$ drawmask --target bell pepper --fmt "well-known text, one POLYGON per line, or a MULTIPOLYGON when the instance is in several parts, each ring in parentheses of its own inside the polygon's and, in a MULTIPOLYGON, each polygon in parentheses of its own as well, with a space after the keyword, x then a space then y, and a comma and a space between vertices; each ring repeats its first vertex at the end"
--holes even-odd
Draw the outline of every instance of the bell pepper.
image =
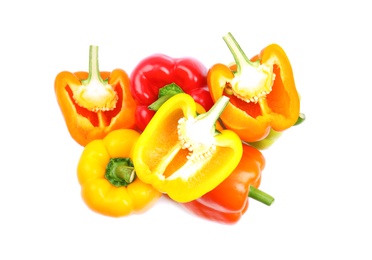
POLYGON ((154 54, 144 59, 137 64, 132 72, 130 77, 131 83, 131 93, 137 104, 135 115, 135 121, 139 130, 143 131, 156 112, 147 107, 154 103, 158 98, 159 89, 169 84, 174 83, 178 85, 184 92, 192 96, 196 102, 203 106, 205 110, 209 110, 212 106, 213 102, 208 89, 206 76, 208 70, 200 61, 192 57, 172 58, 163 54, 154 54))
POLYGON ((81 194, 84 201, 90 209, 100 214, 112 217, 117 217, 126 216, 135 213, 141 213, 147 210, 160 198, 162 194, 148 184, 143 183, 140 179, 136 177, 135 170, 132 160, 132 150, 139 137, 139 133, 131 129, 119 129, 111 132, 102 139, 96 139, 90 142, 85 146, 78 163, 77 172, 78 179, 81 186, 81 194))
POLYGON ((278 44, 272 44, 268 46, 250 60, 247 57, 230 32, 223 38, 230 50, 235 60, 235 64, 230 66, 219 63, 212 66, 208 73, 207 79, 210 92, 214 101, 218 100, 223 95, 230 97, 230 102, 221 115, 221 119, 227 129, 235 131, 241 138, 244 142, 255 142, 264 139, 272 129, 278 132, 282 132, 295 124, 299 117, 300 113, 300 99, 295 84, 292 68, 289 60, 283 49, 278 44))
POLYGON ((62 71, 56 76, 55 83, 55 91, 58 103, 70 134, 77 143, 84 146, 94 139, 100 139, 107 135, 111 131, 121 128, 135 128, 135 123, 134 116, 136 104, 130 93, 130 81, 126 72, 121 69, 116 69, 111 72, 100 72, 98 64, 98 46, 90 46, 89 65, 89 72, 74 72, 62 71))
POLYGON ((162 104, 141 135, 134 148, 133 161, 138 177, 144 182, 152 185, 158 190, 166 194, 176 202, 187 202, 198 198, 214 188, 219 184, 232 172, 239 162, 242 155, 242 143, 238 136, 232 131, 228 130, 216 131, 215 126, 217 119, 229 101, 227 97, 223 97, 206 113, 198 114, 196 110, 196 102, 191 96, 185 93, 180 93, 172 97, 162 104))
POLYGON ((265 159, 261 152, 255 148, 247 145, 243 145, 243 155, 238 165, 226 179, 214 189, 194 201, 180 204, 185 208, 198 216, 208 220, 226 224, 234 224, 238 222, 247 210, 249 205, 249 197, 253 198, 267 205, 271 205, 274 201, 274 198, 262 191, 258 189, 261 181, 262 172, 265 166, 265 159))

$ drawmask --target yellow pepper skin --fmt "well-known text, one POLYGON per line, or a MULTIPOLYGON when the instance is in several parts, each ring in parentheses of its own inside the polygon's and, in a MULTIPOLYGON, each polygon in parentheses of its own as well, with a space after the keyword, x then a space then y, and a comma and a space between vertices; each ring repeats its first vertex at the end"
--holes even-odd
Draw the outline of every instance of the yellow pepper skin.
POLYGON ((112 217, 120 217, 129 215, 133 213, 142 213, 148 209, 160 198, 162 194, 148 184, 143 183, 139 178, 135 177, 133 181, 123 186, 114 185, 105 177, 106 173, 106 169, 111 160, 118 158, 127 158, 131 159, 132 155, 132 149, 141 134, 131 129, 120 129, 110 132, 104 139, 97 139, 92 141, 87 144, 82 153, 78 163, 77 172, 78 179, 81 186, 81 194, 84 201, 90 209, 100 214, 112 217))
POLYGON ((242 156, 242 143, 238 135, 229 130, 215 131, 215 123, 226 104, 222 105, 217 103, 206 113, 198 115, 194 99, 187 94, 181 93, 172 97, 161 106, 140 136, 134 148, 133 155, 133 163, 136 169, 137 175, 143 182, 153 185, 158 190, 166 194, 172 199, 178 202, 187 202, 198 198, 213 189, 229 176, 238 164, 242 156), (190 122, 189 127, 187 131, 181 127, 184 121, 190 122))

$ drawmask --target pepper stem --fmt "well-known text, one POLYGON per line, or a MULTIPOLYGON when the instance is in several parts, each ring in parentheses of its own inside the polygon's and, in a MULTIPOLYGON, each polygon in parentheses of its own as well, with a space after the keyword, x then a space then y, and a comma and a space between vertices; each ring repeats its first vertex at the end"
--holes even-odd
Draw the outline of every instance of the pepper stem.
POLYGON ((90 84, 91 81, 97 81, 103 84, 105 84, 107 80, 103 80, 100 74, 99 68, 98 53, 98 46, 90 45, 89 54, 89 69, 88 78, 84 80, 82 80, 82 84, 86 86, 86 85, 90 84))
POLYGON ((130 158, 111 158, 106 168, 105 178, 113 185, 117 187, 124 186, 126 186, 133 182, 136 176, 134 166, 130 158))
POLYGON ((205 129, 210 129, 212 134, 212 137, 215 133, 215 125, 221 114, 224 110, 230 100, 228 97, 223 95, 219 98, 211 108, 205 113, 201 114, 196 117, 197 122, 201 125, 204 125, 198 129, 203 129, 205 125, 205 129))
POLYGON ((236 71, 234 71, 234 77, 230 82, 229 87, 225 87, 225 91, 230 95, 232 94, 242 100, 248 103, 251 102, 260 103, 261 110, 263 110, 262 101, 272 90, 272 87, 275 79, 275 75, 273 72, 273 67, 261 63, 261 60, 251 61, 245 54, 231 33, 228 33, 223 39, 230 50, 236 63, 236 71))
POLYGON ((306 118, 305 114, 301 113, 300 112, 298 119, 294 125, 298 125, 304 122, 306 118))
POLYGON ((134 167, 132 167, 124 165, 118 165, 115 170, 115 173, 116 177, 120 178, 129 183, 133 182, 135 176, 135 172, 134 167))
POLYGON ((246 55, 238 43, 230 32, 228 34, 223 37, 223 39, 232 53, 234 59, 237 66, 237 70, 238 74, 241 71, 242 67, 248 66, 252 66, 257 68, 260 64, 260 61, 251 61, 246 55))
POLYGON ((166 85, 159 89, 158 99, 149 106, 148 107, 150 110, 157 111, 161 106, 163 104, 169 99, 175 95, 180 93, 184 93, 184 92, 181 87, 174 83, 173 83, 166 85))
POLYGON ((248 197, 252 198, 264 204, 269 206, 273 203, 275 199, 270 195, 264 192, 259 189, 255 188, 254 186, 250 186, 248 197))
MULTIPOLYGON (((187 157, 189 161, 197 161, 212 155, 216 149, 215 141, 215 137, 218 133, 215 126, 218 119, 225 108, 229 101, 229 98, 225 96, 221 96, 208 112, 199 115, 195 117, 188 118, 184 117, 179 119, 177 128, 178 136, 182 149, 188 149, 190 152, 187 157)), ((173 178, 175 175, 170 176, 173 178)))
MULTIPOLYGON (((109 79, 102 80, 101 74, 99 70, 98 57, 98 46, 91 45, 89 50, 89 70, 87 79, 81 80, 81 85, 74 86, 70 86, 73 92, 73 97, 76 102, 79 106, 83 107, 93 112, 104 111, 108 111, 112 110, 116 108, 116 104, 118 100, 118 96, 116 92, 114 87, 109 84, 108 85, 109 79)), ((105 124, 104 122, 99 124, 105 124)))

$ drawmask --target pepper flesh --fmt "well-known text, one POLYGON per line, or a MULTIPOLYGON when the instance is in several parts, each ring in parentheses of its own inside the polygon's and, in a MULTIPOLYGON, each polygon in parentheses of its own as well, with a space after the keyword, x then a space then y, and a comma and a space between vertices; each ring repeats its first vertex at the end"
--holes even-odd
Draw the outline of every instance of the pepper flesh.
POLYGON ((198 60, 191 57, 173 58, 163 54, 155 54, 145 58, 138 63, 132 72, 130 77, 131 83, 131 92, 137 104, 135 120, 139 130, 143 131, 156 112, 147 107, 154 103, 158 98, 159 89, 169 84, 176 83, 186 93, 192 96, 196 102, 203 106, 206 111, 212 107, 213 103, 207 84, 207 68, 198 60))
POLYGON ((231 129, 239 135, 244 142, 255 142, 264 139, 269 133, 271 128, 278 132, 282 132, 295 124, 300 114, 300 102, 298 93, 296 89, 291 64, 284 50, 278 44, 272 44, 263 49, 261 52, 250 60, 246 57, 239 45, 229 32, 224 38, 234 57, 235 61, 235 66, 229 66, 222 64, 216 64, 211 67, 207 76, 210 92, 214 101, 218 100, 223 95, 230 97, 230 102, 224 111, 221 115, 221 119, 227 129, 231 129))
POLYGON ((130 93, 130 81, 126 72, 121 69, 116 69, 111 72, 100 72, 98 65, 98 46, 90 46, 90 51, 89 72, 77 72, 73 73, 66 71, 60 72, 56 77, 54 86, 57 100, 69 132, 72 138, 83 147, 91 141, 95 139, 101 139, 112 131, 121 128, 135 128, 135 122, 134 117, 136 105, 130 93))
MULTIPOLYGON (((117 217, 126 216, 135 213, 141 213, 147 210, 160 198, 162 194, 153 188, 151 185, 143 183, 139 178, 133 176, 133 171, 136 168, 130 170, 129 178, 123 178, 122 164, 112 170, 108 166, 119 159, 123 159, 132 160, 132 149, 137 141, 140 134, 134 130, 130 129, 119 129, 111 132, 103 139, 97 139, 92 141, 85 146, 78 163, 77 172, 78 180, 81 186, 81 194, 84 201, 90 209, 100 214, 112 217, 117 217), (112 181, 112 175, 116 175, 112 181)), ((128 164, 123 166, 129 168, 128 164)))
MULTIPOLYGON (((217 187, 196 200, 186 203, 182 203, 181 205, 196 215, 209 220, 225 224, 234 224, 238 222, 247 210, 249 205, 249 196, 251 188, 253 187, 257 189, 260 185, 261 182, 262 172, 265 166, 265 159, 261 152, 255 148, 247 145, 243 145, 243 155, 238 165, 230 175, 220 184, 217 187)), ((268 196, 269 202, 266 204, 270 205, 274 201, 268 196)))
POLYGON ((214 188, 230 174, 239 162, 242 155, 242 143, 238 136, 230 130, 223 130, 219 133, 215 132, 215 123, 226 104, 227 97, 218 102, 206 113, 197 115, 195 101, 189 94, 180 93, 167 100, 158 110, 140 137, 134 149, 133 160, 139 178, 143 181, 152 185, 161 192, 165 193, 174 200, 180 202, 186 202, 196 199, 214 188))

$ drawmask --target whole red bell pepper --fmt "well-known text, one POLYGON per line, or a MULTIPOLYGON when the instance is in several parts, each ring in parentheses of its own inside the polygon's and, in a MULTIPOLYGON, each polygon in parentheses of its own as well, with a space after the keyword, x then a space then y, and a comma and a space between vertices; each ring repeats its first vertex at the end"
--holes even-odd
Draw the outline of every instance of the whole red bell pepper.
POLYGON ((261 181, 261 173, 265 166, 265 159, 262 153, 256 148, 243 144, 243 155, 238 165, 232 173, 221 183, 214 189, 197 199, 186 203, 180 204, 193 213, 203 218, 213 221, 225 224, 234 224, 239 221, 248 208, 249 202, 249 197, 253 198, 267 205, 271 205, 274 201, 274 198, 258 189, 261 181))
POLYGON ((139 130, 143 131, 155 113, 156 112, 147 107, 158 99, 159 89, 169 84, 174 83, 178 85, 184 92, 192 96, 196 102, 203 106, 204 110, 208 110, 214 105, 207 84, 207 75, 208 69, 198 60, 191 57, 173 58, 163 54, 154 54, 140 61, 135 67, 130 76, 131 84, 131 93, 137 104, 135 115, 135 119, 136 125, 139 130))

